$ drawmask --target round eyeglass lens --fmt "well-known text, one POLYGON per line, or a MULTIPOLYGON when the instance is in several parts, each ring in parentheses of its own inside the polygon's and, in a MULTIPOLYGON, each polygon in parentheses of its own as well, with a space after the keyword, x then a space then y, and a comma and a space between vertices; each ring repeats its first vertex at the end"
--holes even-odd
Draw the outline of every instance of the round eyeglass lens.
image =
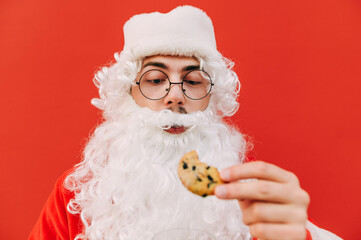
POLYGON ((212 86, 211 78, 210 77, 205 71, 201 70, 192 70, 184 76, 183 83, 183 91, 185 95, 189 98, 194 100, 198 100, 203 98, 207 96, 211 90, 212 86))
POLYGON ((153 100, 157 100, 162 98, 166 95, 167 95, 169 88, 169 81, 167 75, 161 71, 156 69, 151 69, 153 70, 146 71, 141 77, 139 81, 139 87, 142 94, 147 98, 153 100))

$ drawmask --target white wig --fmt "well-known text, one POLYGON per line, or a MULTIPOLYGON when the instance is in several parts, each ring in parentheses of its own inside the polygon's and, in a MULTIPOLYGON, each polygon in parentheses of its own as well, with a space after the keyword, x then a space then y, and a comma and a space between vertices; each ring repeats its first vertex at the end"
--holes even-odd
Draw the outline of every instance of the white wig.
MULTIPOLYGON (((125 95, 129 95, 131 86, 135 84, 136 77, 141 68, 142 60, 128 60, 133 58, 122 51, 121 53, 115 53, 114 55, 116 62, 108 67, 104 67, 96 73, 94 80, 95 84, 99 90, 99 98, 92 99, 92 104, 103 111, 105 119, 109 119, 117 116, 116 112, 120 103, 125 95)), ((222 116, 232 116, 238 109, 237 95, 238 95, 240 88, 240 83, 236 73, 232 70, 233 62, 223 57, 211 59, 204 59, 199 57, 198 60, 202 69, 206 71, 210 76, 214 85, 211 92, 210 105, 214 113, 216 113, 222 116)))
POLYGON ((211 20, 203 10, 190 6, 180 6, 167 13, 163 13, 155 12, 144 14, 135 15, 126 22, 123 28, 124 34, 124 43, 123 52, 114 54, 116 62, 111 67, 105 67, 96 74, 94 82, 99 89, 100 99, 94 99, 91 103, 104 111, 105 120, 112 116, 112 112, 116 110, 124 94, 129 94, 129 90, 141 68, 141 61, 148 56, 164 55, 194 57, 198 59, 202 69, 209 73, 214 84, 211 94, 211 105, 215 113, 225 116, 231 116, 237 111, 238 107, 236 99, 240 86, 237 75, 231 70, 233 63, 222 56, 217 49, 213 25, 211 20))
POLYGON ((215 47, 213 27, 207 15, 201 10, 186 6, 178 8, 167 14, 154 13, 147 15, 138 15, 130 19, 125 26, 125 45, 123 51, 114 55, 115 61, 112 65, 104 67, 95 74, 94 82, 99 90, 99 98, 92 99, 92 104, 103 111, 104 122, 96 129, 84 151, 83 160, 65 180, 65 187, 74 192, 75 196, 68 204, 68 211, 74 214, 80 214, 85 230, 76 238, 103 239, 129 239, 129 236, 139 236, 139 239, 149 239, 153 231, 176 226, 201 226, 214 231, 225 239, 243 239, 246 229, 242 223, 237 204, 224 201, 219 202, 216 198, 198 199, 179 186, 179 181, 176 176, 175 164, 186 151, 194 150, 211 165, 220 169, 244 161, 248 146, 242 134, 222 121, 223 116, 232 116, 239 108, 236 100, 240 85, 237 75, 232 71, 233 63, 222 57, 215 47), (130 91, 140 70, 144 59, 154 55, 165 55, 195 57, 199 62, 201 68, 209 74, 214 85, 212 89, 209 106, 205 111, 186 114, 174 113, 168 110, 159 113, 137 106, 131 96, 130 91), (169 32, 166 25, 170 22, 177 23, 184 19, 194 18, 199 25, 195 26, 191 20, 176 30, 193 31, 190 35, 184 32, 183 36, 192 36, 181 41, 164 41, 157 47, 147 43, 154 31, 148 31, 146 38, 138 37, 140 23, 147 23, 149 16, 153 22, 161 23, 156 26, 157 34, 165 34, 164 39, 178 39, 179 31, 169 32), (166 133, 154 123, 166 115, 168 123, 187 122, 194 127, 178 137, 166 133), (195 39, 208 41, 209 43, 193 45, 195 39), (163 219, 162 225, 158 220, 155 225, 154 219, 163 219), (189 210, 198 217, 191 216, 189 210))

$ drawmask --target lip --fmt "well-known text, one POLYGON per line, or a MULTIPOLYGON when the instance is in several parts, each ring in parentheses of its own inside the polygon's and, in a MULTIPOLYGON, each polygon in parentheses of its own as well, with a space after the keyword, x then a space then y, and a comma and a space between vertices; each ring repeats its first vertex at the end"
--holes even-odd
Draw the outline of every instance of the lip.
POLYGON ((168 129, 165 129, 163 130, 171 134, 180 134, 186 131, 187 129, 186 127, 182 126, 172 126, 168 129))

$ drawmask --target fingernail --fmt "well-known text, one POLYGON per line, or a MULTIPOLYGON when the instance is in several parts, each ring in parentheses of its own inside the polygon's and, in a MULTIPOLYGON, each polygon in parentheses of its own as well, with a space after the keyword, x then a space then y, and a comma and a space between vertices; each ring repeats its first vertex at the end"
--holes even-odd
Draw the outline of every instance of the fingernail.
POLYGON ((221 171, 220 175, 222 179, 223 180, 228 181, 230 178, 230 170, 229 169, 225 169, 221 171))
POLYGON ((221 185, 219 186, 217 186, 215 190, 215 194, 219 197, 224 198, 222 197, 226 197, 227 191, 226 187, 221 185))

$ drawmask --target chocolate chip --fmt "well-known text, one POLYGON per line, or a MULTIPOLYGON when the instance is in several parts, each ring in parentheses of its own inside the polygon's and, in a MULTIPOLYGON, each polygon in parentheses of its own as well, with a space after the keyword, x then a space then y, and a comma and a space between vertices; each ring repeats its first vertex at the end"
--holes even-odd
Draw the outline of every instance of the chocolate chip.
POLYGON ((208 179, 212 182, 214 182, 213 178, 209 175, 207 175, 208 179))
POLYGON ((183 161, 183 169, 188 169, 188 167, 187 163, 183 161))
POLYGON ((210 182, 207 184, 207 188, 211 188, 210 187, 212 184, 216 184, 216 182, 210 182))
POLYGON ((207 166, 206 170, 207 168, 207 171, 210 167, 211 166, 207 166))
POLYGON ((206 197, 207 195, 208 194, 203 194, 202 197, 206 197))
POLYGON ((197 181, 202 182, 202 179, 197 176, 197 181))
POLYGON ((193 171, 196 170, 196 166, 193 166, 192 169, 193 171))

